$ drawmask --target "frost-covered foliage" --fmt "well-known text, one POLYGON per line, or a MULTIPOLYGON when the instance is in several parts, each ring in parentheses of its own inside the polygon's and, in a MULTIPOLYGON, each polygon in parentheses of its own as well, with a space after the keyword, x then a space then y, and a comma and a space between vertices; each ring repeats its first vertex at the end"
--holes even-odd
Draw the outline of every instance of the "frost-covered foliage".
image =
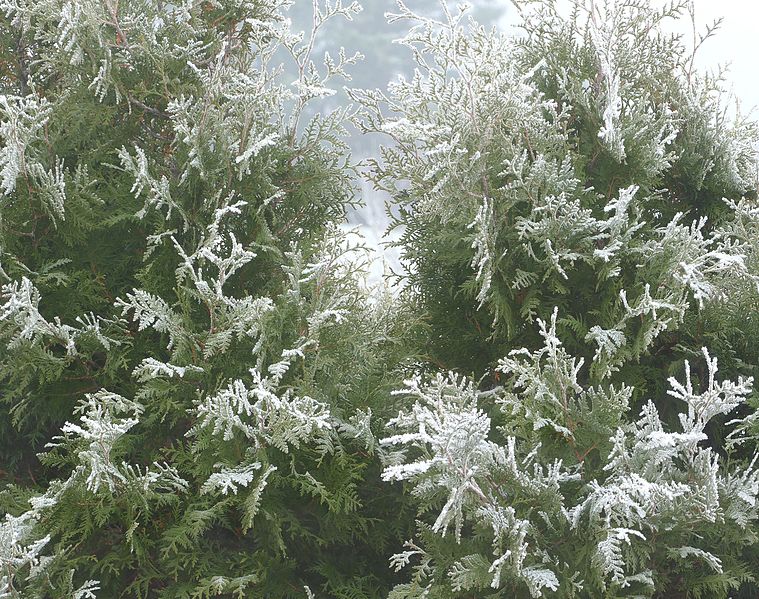
POLYGON ((0 527, 0 545, 2 549, 0 555, 0 563, 3 573, 0 579, 0 597, 6 598, 14 596, 16 586, 21 584, 19 573, 28 566, 29 572, 26 579, 35 577, 44 565, 44 560, 40 555, 45 546, 50 540, 49 536, 32 540, 34 519, 33 514, 27 512, 18 517, 7 514, 0 527))
POLYGON ((310 118, 309 100, 332 92, 358 58, 346 52, 320 60, 315 51, 325 21, 350 19, 360 8, 356 3, 313 2, 313 26, 306 35, 290 29, 289 1, 0 0, 0 191, 0 597, 239 597, 380 596, 388 590, 386 556, 407 536, 412 517, 399 493, 380 503, 380 466, 374 433, 395 407, 386 394, 404 378, 398 372, 407 353, 401 317, 389 298, 371 301, 363 285, 364 251, 340 225, 354 197, 344 127, 350 108, 310 118), (397 524, 385 525, 388 515, 400 513, 397 524))
POLYGON ((512 376, 512 393, 500 388, 479 392, 472 382, 453 375, 439 375, 425 385, 416 377, 401 392, 415 398, 415 404, 388 423, 395 434, 380 441, 383 445, 400 448, 388 454, 384 480, 409 482, 424 511, 436 514, 432 526, 420 523, 420 536, 430 545, 410 543, 413 549, 396 555, 392 560, 398 569, 421 559, 411 583, 397 586, 392 597, 418 597, 442 592, 494 588, 532 596, 592 596, 605 592, 617 596, 646 596, 686 581, 671 577, 704 567, 726 578, 709 582, 728 589, 748 574, 734 561, 744 547, 753 545, 759 512, 759 469, 755 468, 756 456, 744 466, 726 471, 718 452, 699 444, 708 440, 707 427, 717 416, 731 414, 744 404, 752 388, 752 379, 716 382, 717 361, 703 351, 707 369, 707 385, 701 393, 694 388, 691 367, 685 362, 685 383, 671 377, 669 395, 680 401, 679 425, 675 430, 663 422, 653 401, 645 403, 637 420, 625 422, 629 392, 581 386, 578 382, 583 363, 567 355, 556 335, 556 315, 550 326, 539 322, 546 346, 533 354, 523 349, 511 353, 527 360, 507 358, 498 369, 512 376), (435 534, 450 539, 447 549, 430 535, 435 534))
POLYGON ((759 547, 759 419, 757 415, 759 238, 755 123, 726 116, 719 79, 698 75, 683 40, 665 33, 664 21, 688 13, 684 0, 659 9, 641 0, 574 1, 567 15, 551 0, 520 1, 524 35, 511 37, 469 21, 466 5, 416 13, 401 1, 391 21, 410 30, 400 43, 413 50, 418 72, 383 91, 350 91, 361 105, 314 116, 311 100, 330 97, 358 59, 351 49, 316 59, 327 20, 350 21, 360 9, 356 2, 315 0, 308 32, 292 31, 287 0, 0 0, 0 569, 0 597, 276 598, 687 597, 756 596, 759 547), (404 288, 370 295, 363 286, 366 252, 343 224, 355 173, 343 139, 350 120, 393 141, 369 166, 376 185, 391 192, 408 269, 404 288))
POLYGON ((353 90, 353 97, 363 105, 362 128, 387 136, 391 142, 371 164, 371 179, 393 196, 408 293, 430 324, 423 341, 430 357, 400 395, 415 402, 390 422, 383 478, 404 483, 418 501, 417 534, 391 564, 409 572, 392 597, 547 596, 726 596, 743 585, 740 596, 753 596, 757 545, 757 408, 752 382, 759 374, 759 355, 748 339, 757 329, 754 313, 759 302, 756 205, 758 128, 749 118, 728 116, 720 78, 697 74, 685 39, 667 33, 669 20, 689 16, 688 2, 572 1, 570 9, 549 0, 517 2, 523 21, 521 35, 513 36, 475 24, 464 4, 434 20, 401 1, 391 19, 408 23, 409 33, 399 42, 414 52, 416 75, 392 83, 387 90, 353 90))
POLYGON ((755 125, 749 120, 725 118, 718 82, 691 72, 689 54, 680 39, 661 32, 662 22, 685 13, 685 1, 658 11, 644 3, 619 0, 605 3, 577 1, 568 18, 550 1, 525 2, 522 7, 524 36, 514 38, 468 21, 465 6, 438 21, 419 15, 403 4, 392 18, 408 21, 411 32, 400 42, 414 50, 419 65, 415 77, 393 82, 387 91, 353 92, 366 108, 363 128, 386 134, 393 142, 374 165, 373 180, 395 196, 404 233, 399 243, 407 261, 410 281, 440 332, 432 336, 436 356, 444 363, 460 354, 462 340, 471 356, 486 355, 492 362, 532 330, 535 317, 548 318, 555 305, 561 307, 564 328, 578 351, 596 350, 593 372, 603 379, 628 360, 651 350, 664 332, 677 329, 690 305, 716 299, 724 292, 716 282, 722 278, 756 280, 744 264, 749 244, 722 228, 732 217, 722 198, 737 200, 756 185, 755 125))
POLYGON ((52 339, 64 345, 68 354, 76 354, 76 342, 79 337, 90 334, 107 350, 118 342, 103 335, 100 327, 102 323, 113 324, 113 320, 106 320, 91 313, 83 317, 76 316, 77 326, 62 324, 59 317, 54 317, 52 322, 46 320, 39 311, 40 292, 28 278, 22 277, 21 281, 16 281, 3 285, 3 301, 0 321, 11 337, 6 346, 8 350, 16 350, 25 346, 25 342, 37 343, 47 338, 52 339))

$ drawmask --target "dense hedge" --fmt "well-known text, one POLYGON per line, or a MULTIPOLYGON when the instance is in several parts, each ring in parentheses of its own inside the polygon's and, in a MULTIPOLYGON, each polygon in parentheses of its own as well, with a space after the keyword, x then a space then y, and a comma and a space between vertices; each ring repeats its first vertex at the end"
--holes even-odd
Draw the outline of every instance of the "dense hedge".
POLYGON ((663 25, 688 13, 685 1, 658 10, 637 0, 577 1, 566 15, 550 0, 522 1, 523 33, 512 37, 467 20, 466 6, 416 13, 401 2, 390 20, 405 27, 418 71, 382 90, 348 90, 356 104, 314 115, 313 103, 331 95, 359 59, 348 52, 316 59, 319 36, 330 19, 348 27, 359 6, 316 2, 312 31, 292 33, 287 0, 0 0, 0 411, 0 597, 430 597, 710 597, 755 595, 759 506, 756 378, 759 373, 759 212, 756 200, 758 128, 753 121, 728 114, 720 79, 694 72, 691 51, 663 25), (397 287, 366 289, 366 250, 343 224, 358 173, 345 144, 349 123, 390 140, 365 172, 390 195, 406 271, 397 287))

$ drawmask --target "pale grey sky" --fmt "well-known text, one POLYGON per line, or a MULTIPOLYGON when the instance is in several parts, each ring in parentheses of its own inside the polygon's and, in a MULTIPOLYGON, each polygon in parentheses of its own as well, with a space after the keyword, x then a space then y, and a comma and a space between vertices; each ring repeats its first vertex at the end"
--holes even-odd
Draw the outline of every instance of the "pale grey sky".
POLYGON ((741 102, 744 112, 759 105, 759 66, 756 62, 759 58, 759 32, 756 27, 759 22, 759 3, 755 0, 694 0, 697 22, 703 26, 720 17, 724 18, 720 31, 701 48, 697 61, 702 68, 713 68, 720 63, 730 63, 729 78, 733 85, 736 96, 741 102))
MULTIPOLYGON (((701 32, 716 19, 723 17, 723 22, 716 35, 708 40, 699 50, 696 62, 702 70, 716 70, 719 64, 731 66, 727 77, 736 97, 740 100, 742 113, 746 113, 752 108, 759 107, 759 33, 756 26, 759 21, 759 0, 693 0, 698 31, 701 32)), ((682 32, 689 39, 693 36, 689 18, 685 17, 677 25, 676 30, 682 32)), ((507 27, 515 22, 517 12, 510 6, 505 21, 507 27)), ((653 5, 662 5, 662 0, 650 0, 653 5)), ((469 0, 475 5, 482 0, 469 0)), ((754 116, 759 117, 759 108, 754 116)), ((559 0, 561 6, 563 2, 567 0, 559 0)))

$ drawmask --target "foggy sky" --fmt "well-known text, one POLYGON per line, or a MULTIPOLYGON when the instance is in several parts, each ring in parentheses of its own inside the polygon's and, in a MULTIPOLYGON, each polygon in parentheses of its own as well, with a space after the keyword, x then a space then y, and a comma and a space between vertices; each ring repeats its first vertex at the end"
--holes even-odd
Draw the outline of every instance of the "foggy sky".
MULTIPOLYGON (((698 33, 703 31, 717 19, 722 17, 723 21, 715 36, 706 41, 699 50, 696 57, 696 64, 702 70, 715 71, 719 65, 729 65, 728 84, 741 104, 741 110, 744 114, 756 107, 754 117, 759 117, 759 69, 757 62, 759 58, 759 34, 756 27, 759 22, 759 2, 755 0, 693 0, 698 33)), ((692 27, 687 16, 674 26, 673 30, 684 35, 686 40, 692 39, 692 27)), ((517 19, 516 10, 509 4, 502 25, 508 29, 512 28, 517 19)), ((482 0, 469 0, 474 7, 482 0)), ((659 0, 650 0, 653 5, 662 5, 659 0)))

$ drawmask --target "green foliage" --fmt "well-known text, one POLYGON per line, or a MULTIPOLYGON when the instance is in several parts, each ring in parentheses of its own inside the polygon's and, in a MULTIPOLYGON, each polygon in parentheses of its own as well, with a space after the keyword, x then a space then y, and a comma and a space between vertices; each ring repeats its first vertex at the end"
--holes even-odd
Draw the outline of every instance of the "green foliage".
POLYGON ((740 115, 728 118, 720 78, 699 75, 681 38, 665 33, 665 23, 688 13, 685 1, 657 7, 638 1, 572 2, 568 12, 551 0, 520 1, 523 35, 514 38, 476 24, 461 6, 436 19, 400 3, 396 20, 408 23, 409 32, 401 42, 413 51, 418 72, 381 90, 353 90, 353 97, 363 105, 362 129, 386 135, 392 141, 371 164, 373 183, 392 194, 408 292, 429 324, 422 342, 429 356, 404 392, 415 403, 391 421, 384 479, 404 482, 419 501, 418 537, 393 563, 414 568, 407 583, 396 587, 392 597, 541 596, 726 596, 740 587, 747 597, 757 593, 750 573, 757 562, 754 504, 756 493, 756 400, 750 384, 759 364, 754 348, 749 346, 759 292, 756 253, 757 125, 740 115), (718 355, 725 382, 715 382, 717 363, 709 355, 718 355))
MULTIPOLYGON (((410 358, 405 327, 413 321, 387 298, 371 298, 362 286, 365 251, 340 225, 353 197, 351 165, 344 140, 348 109, 307 119, 304 111, 312 99, 331 93, 330 84, 350 63, 315 65, 312 40, 289 31, 285 2, 67 2, 2 2, 4 43, 2 49, 4 95, 0 103, 2 214, 0 221, 0 336, 0 403, 3 520, 0 526, 0 595, 14 597, 246 597, 308 597, 312 591, 336 596, 379 597, 390 588, 385 560, 414 524, 401 494, 383 494, 375 435, 396 407, 387 398, 410 358), (290 54, 300 75, 291 87, 279 75, 282 54, 290 54)), ((355 6, 320 6, 317 21, 353 16, 355 6)))
POLYGON ((756 595, 759 506, 757 350, 752 340, 759 331, 759 221, 755 122, 726 116, 719 78, 699 76, 681 39, 664 33, 663 23, 688 11, 683 1, 658 9, 637 0, 574 3, 566 15, 550 0, 521 1, 524 35, 512 38, 468 20, 466 6, 415 12, 402 2, 388 20, 412 51, 418 70, 380 90, 350 90, 360 109, 342 105, 333 89, 358 58, 342 51, 316 62, 328 25, 357 17, 357 3, 315 2, 306 34, 291 30, 287 0, 0 0, 0 511, 0 597, 274 597, 279 598, 636 597, 756 595), (366 289, 367 251, 343 223, 357 173, 344 142, 351 122, 392 140, 371 162, 373 183, 391 193, 407 271, 402 289, 366 289), (338 104, 321 116, 312 108, 327 97, 338 104))

